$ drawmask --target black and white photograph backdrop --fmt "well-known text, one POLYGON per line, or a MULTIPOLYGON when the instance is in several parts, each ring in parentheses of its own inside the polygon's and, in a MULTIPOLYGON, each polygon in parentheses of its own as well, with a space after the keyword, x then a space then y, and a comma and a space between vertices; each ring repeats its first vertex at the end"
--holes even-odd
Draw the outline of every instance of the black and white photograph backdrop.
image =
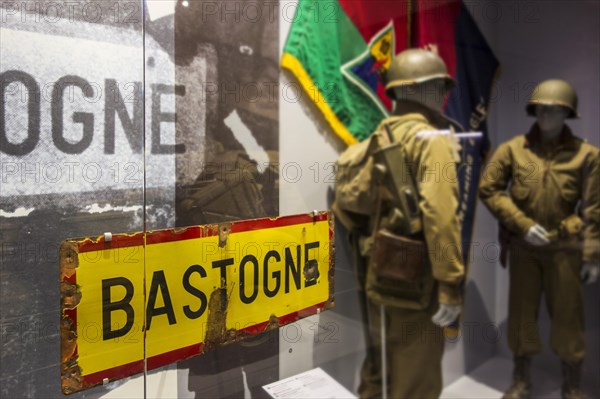
MULTIPOLYGON (((64 238, 100 236, 106 232, 122 233, 279 215, 278 174, 278 3, 155 0, 37 1, 4 1, 0 1, 0 233, 2 265, 0 269, 1 397, 60 396, 60 361, 58 248, 64 238)), ((207 369, 202 362, 185 365, 193 375, 212 375, 231 368, 230 355, 215 352, 207 369)), ((277 342, 270 339, 270 348, 245 352, 248 363, 274 355, 274 364, 266 365, 271 379, 277 379, 277 342)), ((76 394, 83 397, 101 397, 126 381, 76 394)), ((230 348, 235 357, 245 349, 230 348)))

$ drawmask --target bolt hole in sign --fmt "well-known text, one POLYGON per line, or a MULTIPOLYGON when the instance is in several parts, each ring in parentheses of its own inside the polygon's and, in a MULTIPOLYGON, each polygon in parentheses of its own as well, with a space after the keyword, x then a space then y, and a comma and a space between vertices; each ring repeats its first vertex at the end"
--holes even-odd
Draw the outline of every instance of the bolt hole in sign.
POLYGON ((250 220, 128 234, 112 234, 108 242, 106 234, 101 237, 64 240, 60 249, 62 390, 67 394, 143 372, 145 361, 147 370, 155 369, 276 328, 333 307, 334 279, 334 240, 333 217, 329 212, 312 212, 308 214, 250 220), (147 355, 144 359, 144 340, 147 355))

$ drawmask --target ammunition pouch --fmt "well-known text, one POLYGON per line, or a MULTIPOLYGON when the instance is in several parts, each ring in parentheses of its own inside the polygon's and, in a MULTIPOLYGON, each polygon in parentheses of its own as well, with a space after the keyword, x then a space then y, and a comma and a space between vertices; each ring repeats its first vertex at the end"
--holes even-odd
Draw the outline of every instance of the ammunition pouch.
POLYGON ((426 246, 424 241, 419 240, 415 240, 395 234, 387 230, 380 230, 375 234, 373 254, 371 258, 371 267, 376 275, 383 278, 395 279, 408 282, 416 282, 422 275, 426 266, 426 246))
POLYGON ((377 231, 374 237, 373 247, 369 266, 370 294, 374 300, 388 305, 407 309, 422 310, 429 306, 436 282, 433 278, 424 240, 413 239, 395 234, 386 229, 382 229, 377 231))

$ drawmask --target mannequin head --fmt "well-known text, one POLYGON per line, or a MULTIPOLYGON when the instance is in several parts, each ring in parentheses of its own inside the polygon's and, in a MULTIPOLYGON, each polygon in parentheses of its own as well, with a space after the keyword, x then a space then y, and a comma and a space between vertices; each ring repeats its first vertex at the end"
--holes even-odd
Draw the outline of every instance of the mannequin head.
POLYGON ((434 79, 418 84, 393 88, 394 90, 395 108, 399 101, 409 101, 418 103, 439 112, 443 112, 443 108, 447 91, 447 85, 445 81, 441 79, 434 79))
POLYGON ((434 53, 423 49, 407 49, 398 54, 393 60, 386 76, 387 81, 386 92, 391 99, 396 101, 395 109, 399 102, 406 102, 419 103, 439 112, 443 109, 446 94, 456 84, 448 72, 445 64, 441 57, 434 53))
POLYGON ((566 110, 567 114, 566 118, 579 118, 577 107, 578 101, 576 92, 572 85, 563 80, 555 79, 551 79, 542 82, 534 88, 530 96, 526 108, 527 115, 537 117, 537 107, 541 105, 550 106, 559 106, 566 110))
POLYGON ((545 105, 539 104, 535 106, 535 115, 537 120, 537 124, 541 133, 541 137, 543 141, 551 141, 558 138, 563 129, 565 120, 569 115, 571 111, 566 107, 558 105, 545 105))

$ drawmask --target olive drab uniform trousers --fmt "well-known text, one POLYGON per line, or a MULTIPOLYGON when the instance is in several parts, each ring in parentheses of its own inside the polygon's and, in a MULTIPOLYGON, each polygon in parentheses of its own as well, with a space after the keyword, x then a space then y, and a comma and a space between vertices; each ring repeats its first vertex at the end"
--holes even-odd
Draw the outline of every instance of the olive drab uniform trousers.
POLYGON ((416 179, 419 193, 419 204, 422 211, 423 232, 428 248, 428 265, 419 283, 405 283, 378 278, 368 267, 366 281, 369 313, 370 341, 372 345, 363 366, 359 391, 361 398, 378 398, 382 397, 380 323, 380 305, 385 305, 386 318, 387 380, 390 398, 438 398, 442 388, 442 377, 441 362, 444 345, 443 329, 431 322, 431 317, 437 310, 439 303, 462 304, 460 285, 464 275, 459 221, 456 215, 458 204, 458 186, 456 180, 442 178, 439 173, 444 166, 456 169, 457 154, 451 144, 452 138, 441 133, 438 129, 447 129, 452 123, 441 115, 414 103, 410 111, 402 116, 392 116, 381 122, 389 125, 395 142, 402 142, 408 164, 414 169, 410 171, 416 179))
POLYGON ((546 145, 541 144, 539 127, 535 123, 528 134, 518 136, 499 146, 481 177, 480 196, 485 204, 509 233, 509 264, 510 282, 508 328, 509 345, 515 356, 530 356, 540 352, 541 348, 537 322, 540 299, 544 292, 551 321, 551 347, 561 360, 568 362, 580 361, 585 354, 582 288, 580 280, 580 267, 583 262, 600 262, 600 161, 598 148, 574 136, 566 125, 557 142, 546 145), (523 238, 531 226, 537 223, 553 235, 562 230, 561 222, 577 213, 581 218, 581 232, 562 232, 551 244, 541 247, 535 247, 525 242, 523 238))

